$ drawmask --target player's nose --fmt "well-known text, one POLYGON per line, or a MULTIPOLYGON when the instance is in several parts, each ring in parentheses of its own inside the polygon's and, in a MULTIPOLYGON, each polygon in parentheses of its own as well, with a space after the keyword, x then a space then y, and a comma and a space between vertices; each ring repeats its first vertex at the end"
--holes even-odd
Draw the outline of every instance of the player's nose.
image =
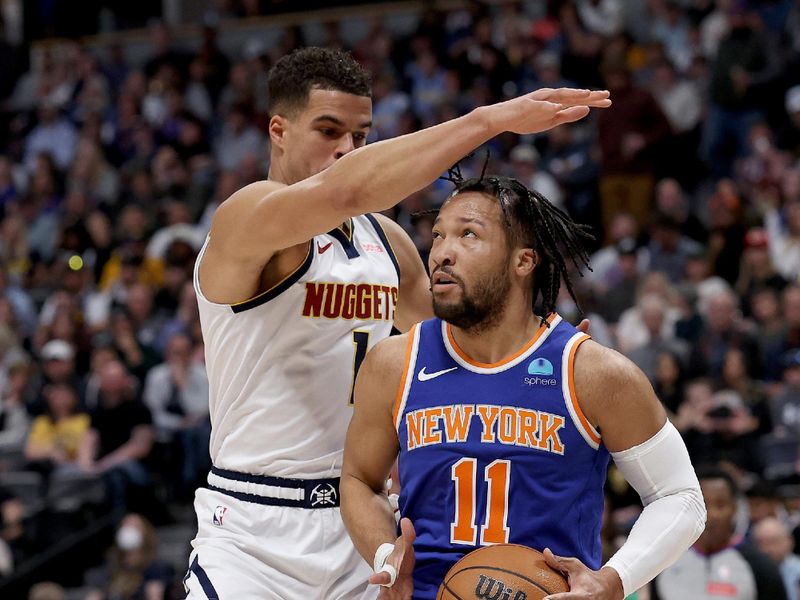
POLYGON ((342 157, 348 153, 353 151, 355 147, 354 139, 352 134, 346 134, 341 137, 337 146, 335 154, 336 160, 342 157))
POLYGON ((456 251, 455 244, 451 242, 448 238, 440 238, 433 246, 430 253, 430 260, 433 266, 441 266, 454 264, 456 260, 456 251))

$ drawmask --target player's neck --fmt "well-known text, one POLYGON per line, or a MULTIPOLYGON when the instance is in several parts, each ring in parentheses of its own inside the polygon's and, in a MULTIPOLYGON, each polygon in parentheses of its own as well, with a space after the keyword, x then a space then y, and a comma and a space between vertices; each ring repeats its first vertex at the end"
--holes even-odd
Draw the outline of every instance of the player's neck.
POLYGON ((531 313, 530 309, 524 306, 513 307, 509 305, 499 319, 487 327, 479 327, 465 330, 453 326, 452 331, 456 342, 462 351, 474 361, 486 364, 494 364, 514 355, 529 342, 539 329, 541 325, 540 317, 531 313))

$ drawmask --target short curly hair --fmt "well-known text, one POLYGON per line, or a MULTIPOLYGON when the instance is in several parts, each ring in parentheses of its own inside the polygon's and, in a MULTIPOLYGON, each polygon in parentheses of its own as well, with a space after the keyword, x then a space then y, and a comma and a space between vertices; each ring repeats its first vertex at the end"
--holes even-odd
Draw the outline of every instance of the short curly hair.
POLYGON ((278 61, 269 72, 268 85, 270 104, 269 108, 271 115, 279 112, 293 113, 304 108, 308 100, 310 89, 316 89, 340 91, 359 96, 371 97, 371 83, 369 74, 349 53, 338 49, 315 47, 308 47, 295 50, 278 61))

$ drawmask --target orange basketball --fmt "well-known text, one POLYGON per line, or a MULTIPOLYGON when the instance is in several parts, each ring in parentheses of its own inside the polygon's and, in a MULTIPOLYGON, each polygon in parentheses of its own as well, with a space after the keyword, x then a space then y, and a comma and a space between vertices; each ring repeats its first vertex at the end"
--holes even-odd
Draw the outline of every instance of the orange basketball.
POLYGON ((437 600, 476 600, 480 599, 515 600, 541 600, 549 594, 569 591, 567 580, 558 572, 548 566, 541 552, 525 546, 513 544, 500 544, 481 548, 467 554, 449 570, 438 591, 437 600))

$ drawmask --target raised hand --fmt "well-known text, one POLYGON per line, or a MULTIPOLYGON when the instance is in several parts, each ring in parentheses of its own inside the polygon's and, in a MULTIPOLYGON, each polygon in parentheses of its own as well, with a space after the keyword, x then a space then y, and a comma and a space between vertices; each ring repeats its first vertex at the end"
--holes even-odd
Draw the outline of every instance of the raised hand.
POLYGON ((562 124, 577 121, 587 116, 592 108, 608 108, 611 104, 608 91, 592 91, 585 89, 559 88, 560 89, 542 88, 526 95, 486 107, 490 127, 497 132, 509 131, 519 134, 531 134, 545 131, 562 124))
POLYGON ((546 548, 543 553, 547 564, 567 577, 570 588, 569 592, 547 595, 544 600, 623 600, 624 594, 621 580, 614 570, 610 568, 604 568, 598 571, 593 571, 576 558, 561 557, 554 555, 550 549, 546 548))
MULTIPOLYGON (((379 600, 412 600, 413 584, 412 576, 415 560, 413 545, 416 535, 412 522, 407 517, 400 520, 401 535, 395 541, 395 549, 385 561, 396 569, 397 575, 393 585, 389 587, 382 587, 379 596, 379 600)), ((377 585, 386 585, 392 581, 389 573, 381 571, 370 576, 369 583, 377 585)))

